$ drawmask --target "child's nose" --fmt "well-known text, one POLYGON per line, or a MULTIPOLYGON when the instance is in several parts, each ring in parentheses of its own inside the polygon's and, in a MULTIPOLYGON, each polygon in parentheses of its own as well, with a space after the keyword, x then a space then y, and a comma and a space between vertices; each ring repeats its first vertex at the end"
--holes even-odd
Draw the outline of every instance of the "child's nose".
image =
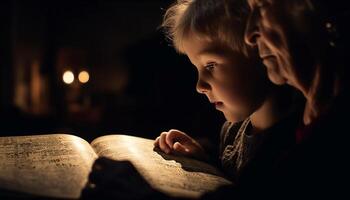
POLYGON ((198 79, 196 86, 196 89, 198 93, 204 94, 208 91, 210 90, 210 85, 205 81, 201 79, 198 79))

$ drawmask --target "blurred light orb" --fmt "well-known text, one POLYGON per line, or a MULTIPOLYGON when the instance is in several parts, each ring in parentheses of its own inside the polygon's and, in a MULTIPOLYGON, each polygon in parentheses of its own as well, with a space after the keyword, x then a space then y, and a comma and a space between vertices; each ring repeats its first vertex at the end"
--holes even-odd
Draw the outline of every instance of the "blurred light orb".
POLYGON ((89 73, 86 71, 81 71, 78 76, 79 81, 82 83, 87 83, 89 81, 90 77, 89 73))
POLYGON ((68 70, 69 71, 65 71, 63 74, 63 81, 65 84, 69 84, 73 83, 74 79, 74 75, 73 72, 68 70))

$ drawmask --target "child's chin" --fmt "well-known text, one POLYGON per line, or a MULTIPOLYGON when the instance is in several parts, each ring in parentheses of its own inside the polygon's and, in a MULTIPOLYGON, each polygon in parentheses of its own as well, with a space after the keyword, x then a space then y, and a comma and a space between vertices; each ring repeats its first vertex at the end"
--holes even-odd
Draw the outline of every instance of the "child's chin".
POLYGON ((244 120, 245 118, 239 116, 231 115, 224 113, 223 113, 225 117, 226 120, 232 123, 236 123, 244 120))

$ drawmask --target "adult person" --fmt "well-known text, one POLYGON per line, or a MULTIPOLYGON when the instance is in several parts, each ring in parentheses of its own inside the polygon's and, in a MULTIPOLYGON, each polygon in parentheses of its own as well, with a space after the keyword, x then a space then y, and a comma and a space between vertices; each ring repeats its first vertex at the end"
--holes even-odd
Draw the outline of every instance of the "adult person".
POLYGON ((250 45, 258 47, 260 56, 267 69, 270 80, 277 85, 288 84, 296 88, 304 95, 306 102, 304 110, 303 123, 296 133, 296 144, 280 162, 273 183, 280 183, 281 187, 276 188, 282 193, 297 196, 344 197, 346 189, 344 183, 348 181, 348 141, 347 116, 349 112, 349 66, 346 50, 349 44, 347 23, 349 19, 349 9, 342 1, 336 0, 248 0, 251 10, 245 35, 246 41, 250 45))

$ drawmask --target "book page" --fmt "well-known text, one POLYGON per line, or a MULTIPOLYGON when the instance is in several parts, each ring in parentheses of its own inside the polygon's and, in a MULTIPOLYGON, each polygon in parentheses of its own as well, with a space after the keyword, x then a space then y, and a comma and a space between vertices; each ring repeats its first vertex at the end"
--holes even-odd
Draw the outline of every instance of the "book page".
POLYGON ((197 198, 206 192, 211 191, 222 185, 231 184, 231 182, 223 178, 221 173, 214 167, 206 163, 189 158, 171 155, 168 155, 159 151, 154 151, 153 140, 130 136, 122 135, 110 135, 96 138, 91 144, 97 154, 97 155, 107 157, 116 160, 128 160, 132 162, 136 168, 150 184, 153 187, 169 195, 176 197, 182 197, 197 198))
POLYGON ((76 136, 63 134, 54 134, 52 135, 22 136, 6 137, 0 137, 0 188, 32 194, 41 196, 67 198, 79 198, 81 190, 85 185, 93 162, 97 157, 90 145, 84 140, 76 136))

